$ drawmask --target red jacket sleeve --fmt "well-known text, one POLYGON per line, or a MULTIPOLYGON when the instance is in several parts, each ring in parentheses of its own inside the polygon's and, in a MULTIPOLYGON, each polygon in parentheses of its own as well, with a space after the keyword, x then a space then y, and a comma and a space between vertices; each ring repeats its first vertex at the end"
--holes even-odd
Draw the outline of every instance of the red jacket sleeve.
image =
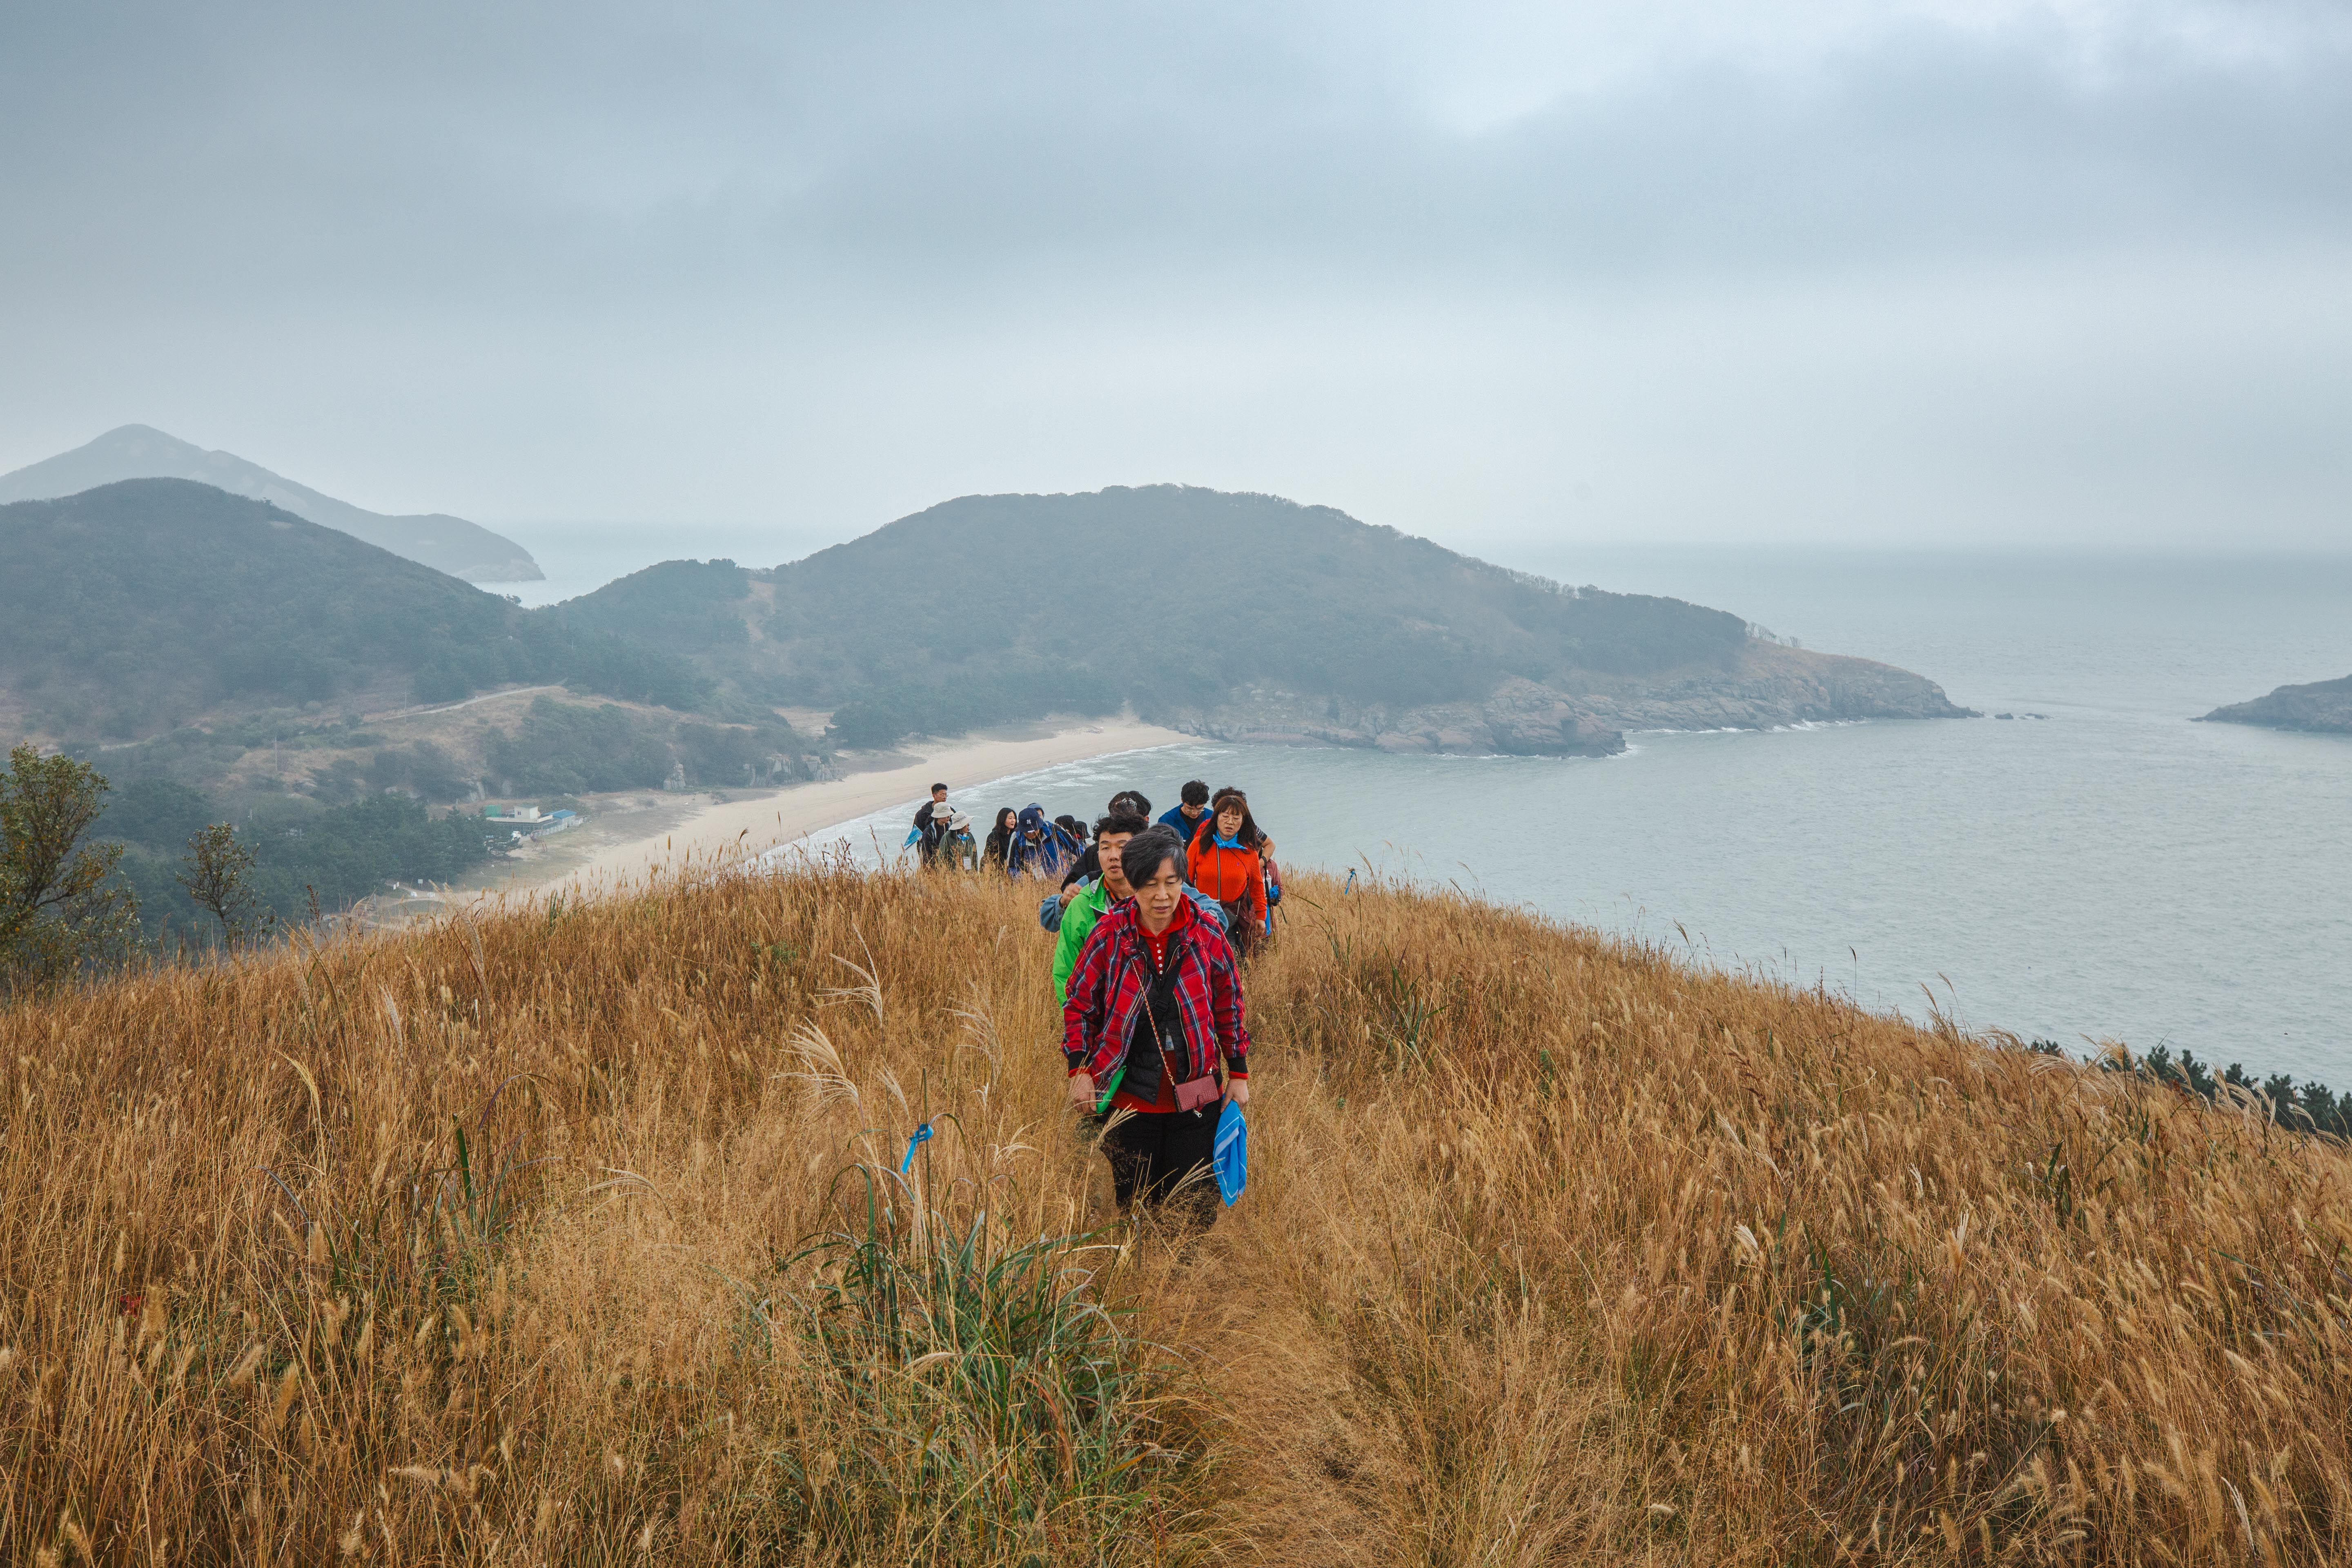
POLYGON ((1102 1035, 1107 1001, 1105 996, 1109 943, 1103 939, 1103 927, 1098 923, 1082 947, 1069 981, 1063 1014, 1066 1064, 1073 1071, 1087 1067, 1093 1055, 1093 1042, 1102 1035))

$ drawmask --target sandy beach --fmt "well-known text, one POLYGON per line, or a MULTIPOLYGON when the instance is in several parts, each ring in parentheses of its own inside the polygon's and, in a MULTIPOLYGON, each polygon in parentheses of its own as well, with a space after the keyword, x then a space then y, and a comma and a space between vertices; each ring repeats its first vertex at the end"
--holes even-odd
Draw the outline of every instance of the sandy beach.
POLYGON ((960 740, 940 745, 914 763, 808 784, 754 798, 706 805, 657 833, 597 847, 583 859, 549 867, 542 879, 505 879, 498 891, 613 891, 693 861, 707 862, 788 845, 898 802, 918 803, 934 780, 958 792, 1004 776, 1086 758, 1185 742, 1195 738, 1158 726, 1114 719, 1033 738, 960 740))

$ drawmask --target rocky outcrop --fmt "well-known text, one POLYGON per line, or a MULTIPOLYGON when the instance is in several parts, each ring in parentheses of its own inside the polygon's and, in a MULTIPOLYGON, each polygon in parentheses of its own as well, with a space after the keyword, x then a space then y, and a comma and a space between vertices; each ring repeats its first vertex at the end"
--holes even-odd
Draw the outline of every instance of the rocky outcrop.
POLYGON ((1402 710, 1311 699, 1275 689, 1249 688, 1213 710, 1179 716, 1177 727, 1213 739, 1249 743, 1320 744, 1402 752, 1484 754, 1607 755, 1624 750, 1622 733, 1580 710, 1565 694, 1533 682, 1514 679, 1483 702, 1431 705, 1402 710))
POLYGON ((1575 698, 1580 707, 1607 723, 1629 730, 1762 729, 1808 722, 1979 717, 1976 711, 1953 704, 1939 685, 1915 673, 1878 662, 1751 641, 1728 668, 1672 672, 1664 677, 1596 683, 1575 698))
POLYGON ((1484 700, 1401 709, 1310 698, 1272 688, 1249 688, 1214 709, 1175 716, 1177 728, 1229 742, 1370 747, 1391 752, 1535 755, 1608 755, 1622 751, 1627 731, 1762 729, 1804 722, 1975 717, 1974 711, 1951 703, 1939 686, 1916 674, 1873 661, 1790 648, 1759 641, 1750 644, 1727 668, 1687 668, 1649 678, 1572 677, 1551 685, 1511 678, 1484 700))
POLYGON ((2196 721, 2255 725, 2275 729, 2352 734, 2352 676, 2339 679, 2277 688, 2265 697, 2217 709, 2196 721))

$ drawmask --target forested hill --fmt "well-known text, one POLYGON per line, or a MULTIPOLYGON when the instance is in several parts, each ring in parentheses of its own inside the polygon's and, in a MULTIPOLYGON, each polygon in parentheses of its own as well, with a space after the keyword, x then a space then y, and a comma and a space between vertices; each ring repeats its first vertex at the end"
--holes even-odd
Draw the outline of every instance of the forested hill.
POLYGON ((593 691, 691 708, 709 684, 685 661, 555 617, 530 615, 500 597, 271 505, 184 479, 127 479, 63 499, 0 505, 0 702, 15 709, 22 729, 135 738, 226 706, 296 706, 365 693, 395 701, 444 701, 510 682, 566 681, 593 691))
POLYGON ((631 576, 563 607, 574 620, 690 654, 760 699, 839 709, 844 738, 870 742, 912 729, 950 730, 1054 710, 1106 711, 1127 702, 1149 717, 1207 712, 1259 686, 1328 702, 1402 709, 1481 700, 1514 679, 1557 686, 1582 675, 1634 679, 1668 670, 1729 671, 1748 640, 1740 617, 1670 599, 1559 588, 1336 511, 1266 497, 1161 485, 1075 495, 968 497, 940 504, 852 542, 762 574, 723 563, 671 563, 631 576))
POLYGON ((722 562, 664 563, 559 607, 562 616, 687 656, 752 700, 830 709, 839 742, 873 746, 911 731, 943 733, 1059 710, 1098 714, 1129 703, 1140 715, 1220 738, 1381 745, 1383 749, 1567 752, 1618 750, 1624 728, 1711 728, 1828 720, 1962 716, 1933 682, 1887 666, 1752 639, 1740 616, 1672 599, 1559 587, 1326 509, 1267 497, 1162 485, 1074 495, 968 497, 938 505, 849 542, 766 572, 722 562))
POLYGON ((1509 674, 1541 679, 1577 668, 1631 674, 1728 658, 1746 639, 1740 618, 1674 600, 1603 593, 1572 595, 1385 527, 1369 526, 1331 509, 1191 488, 1154 487, 1081 495, 974 497, 950 501, 776 572, 776 607, 797 667, 814 668, 835 653, 878 677, 917 647, 935 665, 1022 659, 1093 670, 1129 698, 1158 707, 1215 703, 1234 687, 1265 680, 1361 700, 1414 704, 1480 696, 1509 674))

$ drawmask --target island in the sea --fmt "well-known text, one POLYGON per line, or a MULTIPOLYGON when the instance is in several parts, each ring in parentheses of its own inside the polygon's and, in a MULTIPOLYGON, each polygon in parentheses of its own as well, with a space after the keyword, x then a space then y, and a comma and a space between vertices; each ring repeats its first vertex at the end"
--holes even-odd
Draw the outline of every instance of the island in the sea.
POLYGON ((2352 676, 2331 680, 2280 686, 2264 697, 2216 709, 2196 721, 2237 723, 2284 730, 2352 734, 2352 676))

